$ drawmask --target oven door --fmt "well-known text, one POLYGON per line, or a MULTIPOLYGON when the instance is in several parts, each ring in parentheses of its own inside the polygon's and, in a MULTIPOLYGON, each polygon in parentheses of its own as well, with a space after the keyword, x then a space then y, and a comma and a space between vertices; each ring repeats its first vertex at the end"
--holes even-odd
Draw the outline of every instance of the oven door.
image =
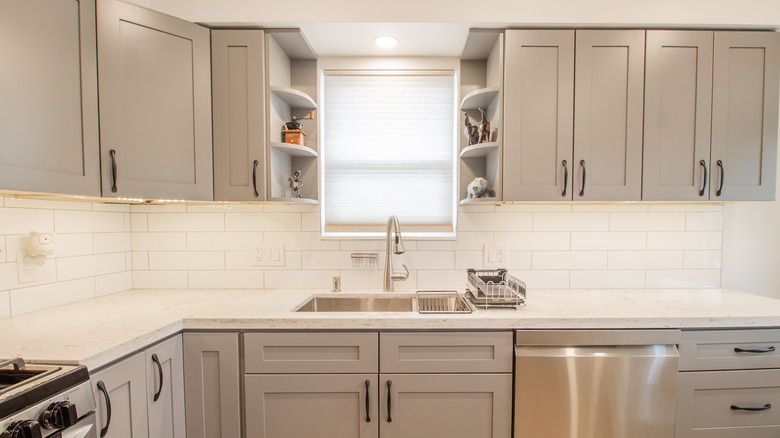
POLYGON ((94 412, 90 412, 90 413, 81 418, 77 423, 59 432, 60 435, 55 434, 54 436, 58 438, 98 438, 97 426, 94 412))

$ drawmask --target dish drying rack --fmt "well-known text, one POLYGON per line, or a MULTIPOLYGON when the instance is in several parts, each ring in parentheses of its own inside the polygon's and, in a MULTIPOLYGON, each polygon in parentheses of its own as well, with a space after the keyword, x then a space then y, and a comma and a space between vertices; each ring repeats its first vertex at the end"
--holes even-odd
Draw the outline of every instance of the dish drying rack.
POLYGON ((526 293, 526 284, 522 281, 508 274, 506 269, 490 270, 467 269, 468 281, 466 295, 475 306, 482 308, 515 308, 525 305, 526 293))
POLYGON ((469 304, 458 292, 454 291, 417 291, 416 296, 417 309, 420 314, 433 313, 448 313, 467 314, 472 313, 472 308, 469 304))

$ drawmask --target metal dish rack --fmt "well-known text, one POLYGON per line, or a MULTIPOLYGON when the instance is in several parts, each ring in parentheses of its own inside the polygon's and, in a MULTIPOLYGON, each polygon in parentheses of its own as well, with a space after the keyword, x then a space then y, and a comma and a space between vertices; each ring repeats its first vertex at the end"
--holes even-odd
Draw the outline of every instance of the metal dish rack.
POLYGON ((506 269, 490 270, 485 270, 467 269, 468 281, 466 295, 469 299, 476 307, 485 308, 515 308, 525 305, 526 295, 526 284, 522 281, 508 274, 506 269))
POLYGON ((472 306, 456 291, 418 291, 416 294, 417 309, 420 314, 434 313, 438 314, 443 313, 447 313, 468 314, 473 312, 472 306))

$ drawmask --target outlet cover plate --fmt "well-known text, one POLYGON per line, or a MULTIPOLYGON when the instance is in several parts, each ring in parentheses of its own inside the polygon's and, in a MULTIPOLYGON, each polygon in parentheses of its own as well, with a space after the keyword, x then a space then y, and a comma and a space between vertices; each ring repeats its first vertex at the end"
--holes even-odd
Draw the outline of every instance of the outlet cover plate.
POLYGON ((487 268, 507 268, 508 246, 507 244, 484 244, 483 261, 483 265, 487 268))
POLYGON ((17 253, 18 283, 28 283, 37 281, 38 273, 38 265, 25 262, 26 252, 19 250, 17 253))
POLYGON ((250 264, 257 267, 274 266, 284 266, 285 260, 284 243, 261 243, 263 244, 258 244, 253 247, 250 254, 250 264))

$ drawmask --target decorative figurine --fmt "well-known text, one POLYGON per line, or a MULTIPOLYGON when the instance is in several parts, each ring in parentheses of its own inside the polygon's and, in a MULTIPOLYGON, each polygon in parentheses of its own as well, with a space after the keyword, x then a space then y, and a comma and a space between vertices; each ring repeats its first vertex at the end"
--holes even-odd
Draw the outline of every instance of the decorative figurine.
POLYGON ((464 133, 467 139, 467 145, 469 146, 474 145, 479 143, 479 127, 471 124, 468 114, 464 112, 465 118, 465 124, 464 133))
POLYGON ((481 114, 481 120, 478 125, 478 143, 484 143, 490 141, 490 123, 486 119, 486 113, 482 108, 478 108, 481 114))
POLYGON ((469 184, 467 188, 468 195, 467 198, 481 198, 494 196, 492 190, 490 190, 487 179, 482 177, 477 177, 471 182, 469 184))
POLYGON ((287 180, 290 184, 291 192, 291 198, 301 198, 300 189, 303 185, 300 180, 301 170, 296 170, 292 176, 287 180))

